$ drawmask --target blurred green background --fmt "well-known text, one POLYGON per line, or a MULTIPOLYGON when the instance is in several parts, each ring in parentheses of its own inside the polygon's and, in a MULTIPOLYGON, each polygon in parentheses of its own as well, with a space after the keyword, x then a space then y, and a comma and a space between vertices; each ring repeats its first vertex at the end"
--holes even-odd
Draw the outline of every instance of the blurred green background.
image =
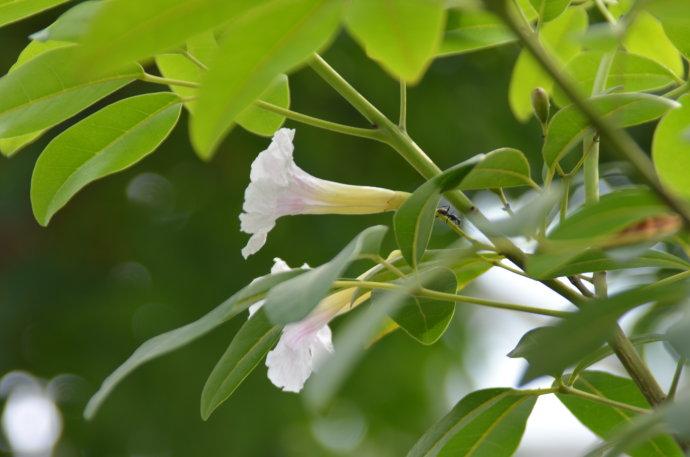
MULTIPOLYGON (((68 400, 60 404, 65 426, 56 456, 289 456, 322 455, 395 456, 404 454, 422 432, 446 410, 449 375, 462 372, 467 336, 461 311, 442 343, 422 348, 400 332, 386 338, 368 352, 328 417, 311 417, 298 396, 280 392, 268 382, 262 365, 205 424, 199 417, 199 397, 204 381, 240 324, 241 317, 186 348, 145 366, 119 386, 93 422, 84 422, 80 411, 102 380, 147 338, 184 324, 204 314, 256 276, 267 273, 276 255, 292 265, 317 265, 330 258, 361 229, 376 223, 390 224, 391 214, 364 217, 312 216, 281 218, 262 251, 245 262, 239 252, 248 237, 240 233, 238 218, 252 160, 270 142, 235 128, 211 163, 201 163, 190 149, 185 117, 162 147, 134 168, 91 185, 58 214, 47 229, 37 226, 28 203, 32 165, 52 134, 10 159, 0 159, 0 374, 22 369, 46 380, 67 372, 78 376, 68 400)), ((536 165, 540 136, 537 124, 519 125, 507 109, 506 94, 517 46, 441 59, 434 63, 423 82, 409 90, 409 132, 443 169, 474 154, 505 146, 521 148, 536 165)), ((415 172, 387 146, 288 123, 297 128, 295 157, 299 165, 316 176, 348 183, 374 185, 410 191, 422 182, 415 172)), ((398 86, 342 32, 324 57, 386 113, 397 117, 398 86)), ((290 76, 293 110, 361 126, 361 118, 307 67, 290 76)), ((4 74, 28 40, 28 35, 48 25, 61 9, 0 29, 1 69, 4 74)), ((115 95, 163 89, 138 83, 115 95)))

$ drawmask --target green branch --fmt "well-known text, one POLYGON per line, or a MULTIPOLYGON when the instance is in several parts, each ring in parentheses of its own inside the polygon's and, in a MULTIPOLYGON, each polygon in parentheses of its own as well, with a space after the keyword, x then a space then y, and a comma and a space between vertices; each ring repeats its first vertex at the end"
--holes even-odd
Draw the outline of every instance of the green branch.
POLYGON ((258 99, 255 103, 261 109, 281 115, 287 118, 304 124, 331 131, 348 135, 371 139, 378 141, 385 141, 380 130, 376 129, 355 127, 328 121, 293 111, 258 99))

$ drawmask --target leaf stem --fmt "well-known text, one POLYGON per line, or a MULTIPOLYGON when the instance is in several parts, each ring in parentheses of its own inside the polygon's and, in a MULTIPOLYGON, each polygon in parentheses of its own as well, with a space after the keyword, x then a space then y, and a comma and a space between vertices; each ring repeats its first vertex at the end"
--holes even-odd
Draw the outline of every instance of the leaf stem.
POLYGON ((406 131, 407 119, 407 87, 405 81, 400 80, 400 96, 399 119, 398 126, 401 130, 406 131))
POLYGON ((194 82, 181 80, 166 78, 154 75, 148 73, 144 73, 138 78, 141 80, 147 82, 165 85, 172 86, 179 86, 183 87, 196 88, 200 87, 200 85, 194 82))
POLYGON ((204 71, 208 71, 208 66, 206 65, 187 50, 185 49, 186 50, 182 50, 182 54, 189 60, 194 64, 204 71))
POLYGON ((677 364, 672 381, 671 385, 668 392, 667 397, 668 400, 673 400, 677 391, 680 381, 682 373, 684 366, 687 361, 686 357, 680 357, 677 364))
POLYGON ((298 122, 315 127, 331 131, 348 135, 371 139, 378 141, 384 141, 381 131, 377 129, 355 127, 328 121, 293 111, 270 103, 262 100, 258 100, 254 103, 261 109, 281 115, 298 122))
POLYGON ((594 402, 640 414, 646 414, 651 412, 649 409, 641 408, 631 405, 613 400, 587 392, 581 390, 564 384, 559 385, 559 393, 562 393, 575 396, 594 402))
MULTIPOLYGON (((436 291, 424 288, 419 288, 411 292, 413 295, 438 300, 456 302, 461 302, 499 309, 509 310, 553 317, 564 318, 573 313, 568 312, 508 303, 486 299, 455 294, 436 291)), ((340 288, 357 287, 367 289, 377 289, 394 290, 403 289, 403 287, 397 284, 372 281, 348 280, 338 280, 333 283, 333 287, 340 288)))

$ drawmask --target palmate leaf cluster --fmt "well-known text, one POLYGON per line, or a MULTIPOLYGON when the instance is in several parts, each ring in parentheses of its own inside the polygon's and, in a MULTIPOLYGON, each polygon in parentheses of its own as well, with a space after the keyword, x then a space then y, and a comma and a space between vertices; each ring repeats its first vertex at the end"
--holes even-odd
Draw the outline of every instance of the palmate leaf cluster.
MULTIPOLYGON (((690 197, 690 101, 686 69, 690 51, 690 3, 684 0, 617 1, 529 0, 508 1, 376 0, 92 0, 74 4, 52 24, 37 32, 0 83, 0 152, 9 157, 66 122, 69 126, 51 140, 36 163, 31 184, 31 203, 37 221, 43 226, 87 184, 132 166, 159 148, 176 125, 184 109, 189 117, 189 138, 200 159, 211 160, 225 136, 237 126, 260 136, 270 136, 288 119, 389 143, 426 178, 394 215, 392 226, 399 251, 382 263, 381 243, 388 227, 365 228, 330 261, 312 270, 296 269, 259 278, 195 322, 149 340, 107 378, 86 409, 89 418, 118 383, 140 365, 194 341, 264 298, 266 305, 240 328, 208 379, 200 402, 204 419, 229 398, 275 344, 284 325, 305 318, 342 281, 351 264, 363 259, 379 263, 360 289, 374 289, 363 311, 347 321, 336 341, 337 350, 306 388, 305 399, 316 410, 326 407, 368 346, 387 332, 401 329, 424 345, 436 342, 445 332, 457 306, 474 304, 554 316, 554 324, 528 332, 509 356, 528 359, 524 381, 552 375, 554 387, 532 390, 497 388, 470 393, 422 436, 408 455, 513 455, 538 395, 556 394, 573 415, 607 442, 595 453, 613 455, 624 451, 633 456, 679 456, 689 439, 690 407, 680 391, 676 401, 657 406, 633 364, 629 379, 589 369, 590 365, 614 353, 620 356, 618 320, 629 311, 651 303, 627 349, 663 340, 679 362, 679 374, 690 353, 690 323, 683 317, 690 266, 685 199, 690 197), (405 131, 404 100, 398 126, 383 116, 316 55, 344 28, 401 85, 417 83, 434 59, 524 41, 518 30, 528 31, 576 91, 571 94, 528 45, 521 49, 511 76, 508 103, 517 118, 526 122, 533 116, 533 91, 540 87, 552 114, 541 113, 544 134, 541 177, 533 177, 525 153, 505 145, 441 172, 423 160, 405 131), (593 120, 573 99, 575 95, 591 108, 598 121, 624 135, 625 128, 656 122, 651 152, 655 170, 646 170, 644 181, 614 179, 607 194, 575 205, 569 198, 586 182, 598 184, 598 178, 582 172, 604 132, 592 128, 593 120), (543 310, 457 295, 465 285, 494 266, 510 262, 515 271, 559 291, 577 307, 573 312, 543 310), (289 73, 309 64, 375 126, 371 129, 349 128, 290 111, 289 73), (601 272, 648 268, 666 279, 612 295, 593 296, 587 282, 602 279, 601 272), (489 224, 464 193, 491 190, 507 205, 505 189, 529 193, 531 202, 489 224), (121 99, 74 122, 69 121, 100 100, 139 79, 167 89, 121 99), (443 194, 488 238, 486 242, 467 237, 461 226, 437 210, 443 194), (460 235, 457 244, 440 251, 428 249, 435 222, 441 219, 460 235), (666 333, 653 333, 656 315, 670 311, 676 322, 666 333), (531 238, 538 246, 532 254, 518 251, 511 238, 531 238)), ((17 0, 0 2, 0 26, 60 5, 66 0, 17 0)), ((648 164, 631 160, 639 173, 648 164)), ((627 159, 625 148, 611 147, 627 159)))

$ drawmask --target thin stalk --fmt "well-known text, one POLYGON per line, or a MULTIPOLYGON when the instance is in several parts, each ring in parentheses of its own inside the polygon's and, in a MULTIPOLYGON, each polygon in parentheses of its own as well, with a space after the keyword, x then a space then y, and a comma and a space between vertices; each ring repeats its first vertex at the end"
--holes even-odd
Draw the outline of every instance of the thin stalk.
POLYGON ((400 96, 399 119, 398 126, 401 130, 406 131, 407 119, 407 87, 405 81, 400 80, 400 96))
POLYGON ((256 100, 255 105, 264 110, 284 116, 289 119, 308 125, 326 130, 348 135, 371 139, 378 141, 384 141, 381 131, 377 129, 355 127, 328 121, 293 111, 270 103, 262 100, 256 100))
POLYGON ((208 71, 208 67, 201 61, 192 54, 187 50, 183 50, 182 53, 185 57, 202 70, 204 71, 208 71))
POLYGON ((595 0, 595 3, 600 12, 607 22, 608 22, 613 26, 614 26, 618 23, 617 22, 615 18, 608 9, 605 4, 603 0, 595 0))
POLYGON ((684 357, 680 357, 677 364, 672 381, 671 385, 668 392, 667 397, 668 400, 673 400, 677 391, 680 381, 682 373, 684 366, 687 361, 684 357))
POLYGON ((495 11, 499 13, 507 25, 523 43, 526 48, 545 71, 563 91, 566 95, 590 122, 602 138, 610 144, 612 150, 621 158, 630 162, 639 175, 668 206, 680 215, 686 225, 690 225, 690 210, 684 203, 666 191, 657 177, 650 159, 634 140, 624 130, 616 128, 609 120, 601 116, 582 94, 570 77, 561 72, 558 64, 543 47, 534 33, 521 26, 517 19, 506 6, 504 0, 485 0, 488 5, 496 7, 495 11))
POLYGON ((176 86, 194 88, 198 88, 200 85, 194 82, 161 77, 146 73, 144 73, 138 78, 143 81, 171 86, 176 86))
MULTIPOLYGON (((486 299, 436 291, 424 288, 411 290, 411 294, 415 296, 445 301, 460 302, 494 308, 521 312, 546 316, 562 318, 568 317, 571 313, 567 312, 497 301, 486 299)), ((333 287, 338 288, 344 288, 355 287, 367 289, 374 289, 395 290, 404 289, 404 287, 396 284, 372 281, 348 280, 338 280, 333 283, 333 287)))
POLYGON ((641 408, 631 405, 613 400, 583 391, 567 385, 561 384, 559 390, 560 393, 576 396, 591 401, 616 408, 625 410, 639 414, 644 414, 652 412, 647 409, 641 408))

